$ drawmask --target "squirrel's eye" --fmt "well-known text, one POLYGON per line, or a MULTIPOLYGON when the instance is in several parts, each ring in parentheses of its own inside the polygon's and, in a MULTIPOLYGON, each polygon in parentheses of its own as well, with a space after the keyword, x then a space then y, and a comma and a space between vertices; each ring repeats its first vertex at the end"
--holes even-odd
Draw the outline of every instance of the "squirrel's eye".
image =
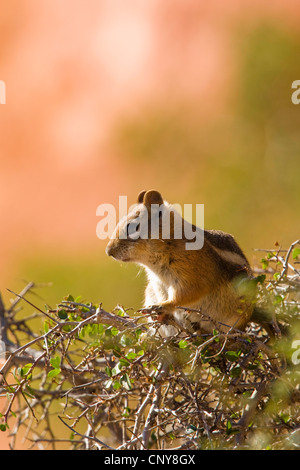
POLYGON ((132 221, 133 222, 128 223, 126 230, 127 230, 127 236, 130 240, 134 241, 138 239, 140 235, 140 224, 141 223, 132 221))

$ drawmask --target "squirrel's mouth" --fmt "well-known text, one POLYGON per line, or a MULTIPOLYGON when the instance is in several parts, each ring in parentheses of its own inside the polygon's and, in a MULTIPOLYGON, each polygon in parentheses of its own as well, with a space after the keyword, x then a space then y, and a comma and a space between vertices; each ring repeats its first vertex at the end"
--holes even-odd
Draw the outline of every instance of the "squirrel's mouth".
POLYGON ((119 261, 124 262, 130 262, 131 261, 130 258, 125 258, 119 257, 121 258, 115 258, 119 261))
POLYGON ((106 248, 106 254, 114 259, 118 261, 124 262, 128 262, 132 261, 132 260, 129 254, 129 250, 121 246, 121 247, 111 242, 109 242, 106 248))
POLYGON ((122 254, 117 254, 111 253, 107 255, 111 256, 114 260, 121 262, 129 262, 132 260, 128 257, 120 255, 122 254))

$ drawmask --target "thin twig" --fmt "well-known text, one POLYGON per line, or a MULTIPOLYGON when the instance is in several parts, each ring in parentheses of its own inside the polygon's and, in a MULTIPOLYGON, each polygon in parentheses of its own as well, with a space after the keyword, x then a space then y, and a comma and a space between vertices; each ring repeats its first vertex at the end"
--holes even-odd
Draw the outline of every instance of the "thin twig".
POLYGON ((82 434, 77 431, 72 427, 67 424, 59 415, 58 417, 63 424, 68 428, 75 434, 85 439, 91 440, 92 441, 106 448, 112 450, 116 450, 102 441, 95 437, 91 436, 87 436, 82 434))

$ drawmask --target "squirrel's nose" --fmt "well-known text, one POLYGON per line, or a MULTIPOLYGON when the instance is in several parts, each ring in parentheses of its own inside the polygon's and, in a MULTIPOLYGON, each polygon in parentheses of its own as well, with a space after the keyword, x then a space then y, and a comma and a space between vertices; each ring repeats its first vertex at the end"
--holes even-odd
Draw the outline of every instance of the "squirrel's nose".
POLYGON ((110 256, 114 257, 118 251, 118 247, 115 240, 113 239, 111 239, 108 243, 106 247, 105 251, 108 256, 110 256))

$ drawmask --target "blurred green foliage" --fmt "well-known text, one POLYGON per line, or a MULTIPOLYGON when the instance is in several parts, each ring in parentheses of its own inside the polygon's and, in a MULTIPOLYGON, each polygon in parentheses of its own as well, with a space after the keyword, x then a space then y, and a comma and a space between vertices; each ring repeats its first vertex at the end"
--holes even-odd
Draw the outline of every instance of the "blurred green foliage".
POLYGON ((167 199, 178 202, 205 203, 206 209, 205 219, 208 228, 218 228, 235 234, 251 256, 251 248, 269 245, 278 240, 281 244, 289 244, 299 236, 300 225, 296 216, 299 211, 300 187, 299 181, 300 169, 300 108, 291 103, 291 83, 300 76, 300 64, 297 59, 300 48, 300 36, 275 24, 262 24, 249 31, 238 30, 235 43, 237 76, 228 113, 205 119, 201 113, 201 103, 172 105, 166 108, 162 103, 152 105, 139 116, 120 123, 116 136, 121 154, 135 174, 138 166, 142 186, 154 186, 164 192, 167 199))

